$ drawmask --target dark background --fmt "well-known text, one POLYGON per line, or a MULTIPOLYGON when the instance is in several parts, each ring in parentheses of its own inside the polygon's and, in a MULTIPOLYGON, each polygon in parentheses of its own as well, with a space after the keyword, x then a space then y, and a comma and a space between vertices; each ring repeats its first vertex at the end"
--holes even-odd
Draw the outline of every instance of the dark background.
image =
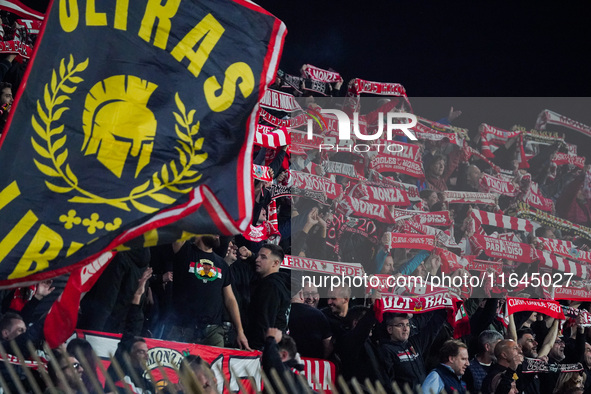
MULTIPOLYGON (((378 82, 398 82, 405 87, 416 114, 435 120, 445 117, 451 106, 464 112, 453 124, 474 130, 482 122, 507 129, 516 124, 533 129, 538 114, 544 109, 549 109, 591 126, 591 99, 586 98, 591 90, 589 59, 591 26, 588 22, 590 7, 581 2, 505 2, 429 1, 398 0, 394 1, 281 1, 265 0, 257 3, 285 22, 288 30, 280 68, 293 75, 298 75, 302 64, 309 63, 322 68, 331 68, 340 73, 346 81, 355 77, 378 82), (438 97, 433 100, 419 97, 438 97)), ((591 142, 591 138, 562 127, 548 126, 548 130, 565 133, 567 141, 578 144, 580 155, 591 142)))
MULTIPOLYGON (((482 122, 509 129, 514 123, 533 129, 538 112, 549 109, 591 126, 591 99, 586 98, 591 91, 591 84, 589 60, 591 29, 589 18, 591 7, 582 1, 566 2, 535 1, 502 2, 387 0, 340 1, 330 0, 265 0, 256 2, 285 22, 288 32, 279 68, 293 75, 299 75, 299 68, 306 63, 337 71, 347 80, 355 77, 378 82, 395 82, 403 84, 411 100, 415 113, 434 120, 444 117, 451 106, 464 112, 453 124, 473 130, 482 122), (441 99, 422 101, 418 97, 437 97, 441 99), (506 97, 522 97, 527 99, 513 100, 506 97), (496 100, 480 100, 492 97, 503 98, 496 100)), ((564 132, 568 141, 579 144, 579 153, 591 139, 574 131, 550 125, 548 130, 564 132)), ((29 6, 42 10, 48 0, 24 0, 29 6)))

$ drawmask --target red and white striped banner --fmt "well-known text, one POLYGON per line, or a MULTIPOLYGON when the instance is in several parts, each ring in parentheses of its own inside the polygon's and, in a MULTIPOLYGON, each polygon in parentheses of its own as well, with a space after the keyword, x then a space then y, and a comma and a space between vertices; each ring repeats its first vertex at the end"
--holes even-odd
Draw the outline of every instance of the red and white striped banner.
POLYGON ((36 19, 43 20, 45 15, 25 5, 19 0, 0 0, 0 10, 5 10, 9 12, 13 13, 26 18, 31 18, 31 17, 36 19))
POLYGON ((478 221, 483 225, 489 225, 518 231, 533 232, 533 224, 528 220, 510 216, 473 209, 471 211, 471 217, 478 221))
POLYGON ((572 242, 563 240, 556 239, 552 239, 541 237, 537 237, 543 244, 545 250, 567 257, 580 261, 591 263, 591 252, 587 251, 579 250, 572 242))
POLYGON ((539 251, 538 249, 537 254, 541 264, 548 267, 555 269, 559 271, 567 273, 571 273, 580 278, 587 279, 587 269, 586 265, 583 265, 559 256, 555 254, 545 251, 539 251))

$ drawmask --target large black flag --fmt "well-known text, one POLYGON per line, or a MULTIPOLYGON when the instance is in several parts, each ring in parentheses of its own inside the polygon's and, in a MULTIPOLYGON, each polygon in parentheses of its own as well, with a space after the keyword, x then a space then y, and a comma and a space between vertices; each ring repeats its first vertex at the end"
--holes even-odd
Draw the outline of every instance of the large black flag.
POLYGON ((249 225, 252 208, 251 152, 256 120, 256 106, 265 88, 274 78, 286 31, 283 23, 256 5, 245 1, 148 0, 144 1, 106 0, 96 1, 56 0, 48 13, 47 23, 23 92, 20 97, 0 150, 0 286, 57 275, 90 258, 147 232, 146 244, 156 244, 155 229, 191 214, 190 230, 198 223, 203 232, 238 233, 249 225))

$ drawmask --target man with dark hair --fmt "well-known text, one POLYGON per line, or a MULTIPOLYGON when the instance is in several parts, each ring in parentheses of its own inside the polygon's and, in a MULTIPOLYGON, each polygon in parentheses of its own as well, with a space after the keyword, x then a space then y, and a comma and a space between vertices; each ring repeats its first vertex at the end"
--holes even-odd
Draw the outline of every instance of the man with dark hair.
MULTIPOLYGON (((296 358, 297 350, 295 341, 290 337, 282 333, 282 330, 270 327, 266 331, 266 337, 261 362, 263 371, 268 377, 273 377, 272 371, 275 370, 283 384, 288 389, 292 387, 291 383, 293 382, 295 390, 290 390, 290 392, 301 393, 309 393, 311 388, 302 386, 302 382, 297 376, 304 368, 303 364, 300 364, 296 358), (286 378, 288 373, 290 373, 291 379, 286 378)), ((272 378, 271 379, 271 384, 275 392, 282 392, 279 384, 272 378)))
POLYGON ((538 358, 538 343, 535 339, 535 335, 533 331, 529 328, 525 328, 517 331, 517 343, 521 346, 523 353, 525 357, 534 358, 538 358))
POLYGON ((448 340, 443 345, 440 351, 440 364, 433 370, 427 376, 422 386, 423 393, 438 394, 444 390, 448 393, 452 393, 456 391, 460 394, 466 393, 466 383, 461 379, 469 365, 469 359, 467 346, 463 342, 456 340, 448 340))
POLYGON ((386 323, 387 332, 390 336, 389 341, 380 344, 379 349, 386 368, 386 372, 391 382, 396 382, 402 389, 406 383, 413 389, 418 385, 422 384, 426 376, 424 359, 435 338, 443 326, 448 312, 442 310, 421 314, 416 318, 418 329, 414 335, 410 335, 411 331, 410 316, 404 313, 389 314, 384 316, 386 323))
POLYGON ((273 327, 285 331, 287 327, 288 318, 290 307, 290 280, 289 275, 278 271, 284 256, 283 248, 272 244, 265 244, 258 252, 255 265, 255 271, 260 278, 253 291, 248 313, 248 324, 246 332, 250 344, 253 349, 262 349, 265 341, 265 336, 268 328, 273 327))
POLYGON ((495 359, 494 354, 494 350, 497 343, 503 340, 503 336, 498 332, 493 330, 484 330, 478 337, 478 352, 474 358, 470 361, 470 365, 464 379, 466 381, 469 392, 480 392, 482 387, 482 383, 495 359))
POLYGON ((9 341, 13 340, 20 335, 26 332, 27 329, 25 323, 20 315, 16 313, 12 312, 7 312, 0 320, 0 333, 2 341, 9 341))
POLYGON ((83 383, 82 378, 84 370, 79 361, 74 357, 68 354, 63 354, 58 351, 53 352, 55 359, 48 363, 48 373, 51 380, 60 393, 72 392, 77 393, 83 392, 83 383), (57 371, 56 366, 60 369, 65 379, 61 379, 60 375, 57 371))
POLYGON ((244 332, 237 301, 232 288, 232 276, 228 265, 221 256, 216 255, 213 250, 219 246, 219 236, 204 235, 195 238, 194 243, 177 242, 172 246, 175 253, 173 292, 174 325, 168 333, 166 339, 170 340, 222 347, 224 346, 224 330, 222 324, 224 307, 226 308, 237 332, 237 341, 240 348, 249 349, 249 345, 244 332))

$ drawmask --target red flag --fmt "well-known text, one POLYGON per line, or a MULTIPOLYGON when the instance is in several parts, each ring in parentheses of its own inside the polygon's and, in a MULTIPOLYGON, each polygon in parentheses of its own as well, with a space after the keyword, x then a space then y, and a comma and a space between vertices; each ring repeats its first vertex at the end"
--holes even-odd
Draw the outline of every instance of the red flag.
POLYGON ((51 349, 55 348, 64 342, 74 331, 76 326, 81 295, 91 289, 114 256, 116 252, 106 252, 90 263, 72 272, 62 294, 53 305, 46 318, 44 326, 44 337, 51 349))

